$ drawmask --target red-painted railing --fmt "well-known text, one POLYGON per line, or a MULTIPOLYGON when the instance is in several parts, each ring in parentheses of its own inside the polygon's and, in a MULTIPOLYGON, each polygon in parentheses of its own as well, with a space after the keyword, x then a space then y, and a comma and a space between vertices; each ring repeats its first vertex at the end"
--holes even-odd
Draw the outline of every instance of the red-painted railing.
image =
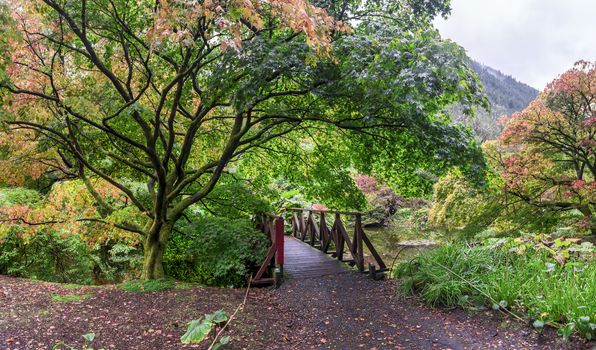
POLYGON ((292 213, 291 224, 293 236, 328 254, 340 261, 356 266, 359 271, 370 274, 374 279, 381 279, 388 270, 381 256, 377 251, 364 230, 362 220, 362 213, 358 212, 332 211, 297 208, 288 208, 288 212, 292 213), (350 237, 342 216, 348 216, 353 218, 354 236, 350 237), (329 226, 325 214, 334 215, 333 225, 329 226), (371 256, 367 261, 364 256, 364 247, 367 248, 371 256), (346 253, 351 254, 351 259, 343 258, 346 253), (368 261, 368 270, 365 269, 368 261))
MULTIPOLYGON (((369 274, 375 279, 382 279, 388 270, 382 258, 375 248, 364 230, 362 220, 362 213, 294 208, 284 209, 288 215, 293 236, 305 242, 338 260, 355 267, 361 272, 369 274), (349 234, 343 218, 347 216, 353 218, 353 235, 349 234), (329 226, 325 215, 334 216, 333 224, 329 226), (365 247, 371 256, 365 259, 364 251, 365 247)), ((259 214, 255 220, 256 226, 269 238, 270 244, 266 257, 252 281, 254 285, 279 284, 283 275, 284 255, 284 220, 281 216, 270 214, 259 214)))
POLYGON ((259 214, 256 219, 256 226, 269 238, 270 244, 266 257, 252 280, 253 285, 272 284, 279 285, 283 274, 284 254, 284 219, 279 216, 271 214, 259 214))

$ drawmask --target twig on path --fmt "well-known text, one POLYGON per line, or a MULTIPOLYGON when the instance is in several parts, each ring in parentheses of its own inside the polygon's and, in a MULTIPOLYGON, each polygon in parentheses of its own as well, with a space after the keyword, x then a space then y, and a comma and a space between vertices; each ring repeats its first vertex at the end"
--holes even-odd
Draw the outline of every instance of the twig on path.
POLYGON ((218 339, 234 318, 239 311, 244 309, 245 304, 246 306, 247 299, 250 289, 250 285, 252 280, 252 276, 249 278, 243 302, 240 304, 238 306, 221 329, 218 331, 209 347, 208 346, 208 350, 212 350, 214 346, 215 346, 218 339))

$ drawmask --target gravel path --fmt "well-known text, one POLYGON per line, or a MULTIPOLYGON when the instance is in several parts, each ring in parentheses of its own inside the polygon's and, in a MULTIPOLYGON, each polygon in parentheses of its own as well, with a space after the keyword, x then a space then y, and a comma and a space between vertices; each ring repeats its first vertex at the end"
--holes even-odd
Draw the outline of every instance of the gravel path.
POLYGON ((492 312, 477 312, 469 314, 461 310, 447 311, 428 308, 415 298, 409 298, 396 294, 397 284, 393 281, 374 281, 366 276, 354 274, 344 274, 315 279, 289 280, 276 292, 279 303, 285 306, 287 313, 293 315, 291 328, 305 336, 297 348, 337 349, 590 349, 594 344, 583 344, 578 339, 565 345, 550 329, 545 335, 540 336, 528 326, 506 320, 503 316, 492 312))

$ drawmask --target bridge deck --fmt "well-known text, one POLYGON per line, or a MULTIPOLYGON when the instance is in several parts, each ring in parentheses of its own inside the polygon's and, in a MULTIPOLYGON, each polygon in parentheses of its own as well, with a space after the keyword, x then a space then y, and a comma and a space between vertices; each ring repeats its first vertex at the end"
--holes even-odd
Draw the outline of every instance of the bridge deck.
POLYGON ((302 241, 291 236, 285 236, 284 243, 284 271, 293 277, 298 279, 303 278, 311 278, 335 274, 345 273, 349 271, 345 264, 331 257, 319 250, 302 241))

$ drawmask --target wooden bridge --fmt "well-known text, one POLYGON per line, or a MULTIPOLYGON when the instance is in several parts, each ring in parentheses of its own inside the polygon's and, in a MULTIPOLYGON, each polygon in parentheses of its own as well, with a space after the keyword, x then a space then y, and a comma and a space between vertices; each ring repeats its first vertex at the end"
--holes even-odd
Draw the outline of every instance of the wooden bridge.
POLYGON ((261 214, 256 221, 257 226, 269 239, 271 244, 266 257, 253 279, 253 285, 274 284, 279 285, 285 274, 293 278, 312 278, 355 271, 368 274, 375 279, 381 279, 388 269, 363 229, 362 220, 362 213, 292 208, 284 211, 282 215, 261 214), (333 218, 333 224, 329 225, 327 217, 333 218), (370 254, 365 256, 365 250, 370 254), (346 227, 353 228, 349 231, 346 227))

